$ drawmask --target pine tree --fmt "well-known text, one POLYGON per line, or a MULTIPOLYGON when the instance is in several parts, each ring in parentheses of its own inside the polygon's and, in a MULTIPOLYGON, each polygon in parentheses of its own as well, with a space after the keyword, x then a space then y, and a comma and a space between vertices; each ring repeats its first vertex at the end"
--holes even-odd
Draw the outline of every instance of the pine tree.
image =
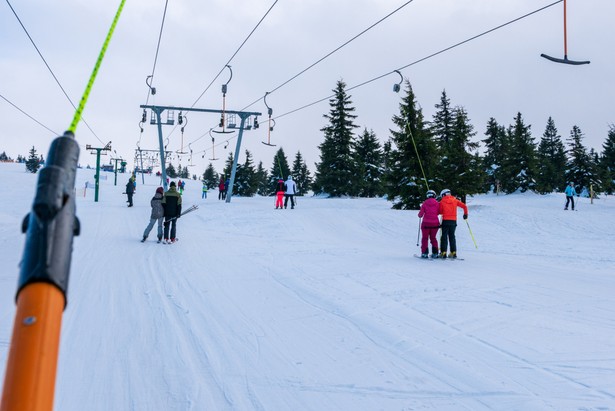
POLYGON ((455 107, 452 112, 453 122, 447 140, 441 142, 440 154, 441 158, 440 165, 438 169, 438 178, 441 182, 442 186, 451 189, 455 195, 459 196, 463 202, 466 202, 466 196, 482 192, 485 175, 481 167, 481 162, 478 153, 472 154, 472 151, 478 151, 479 143, 470 141, 476 134, 464 108, 460 107, 455 107))
POLYGON ((204 173, 203 172, 202 180, 207 186, 208 188, 212 188, 217 187, 219 180, 219 176, 214 167, 212 163, 210 162, 204 173))
POLYGON ((385 176, 385 191, 389 201, 393 202, 393 209, 417 209, 425 198, 425 194, 428 189, 428 185, 432 184, 437 162, 437 146, 425 124, 423 114, 416 100, 410 83, 406 80, 405 87, 405 94, 400 105, 400 114, 393 117, 394 124, 398 127, 397 131, 391 130, 391 148, 387 160, 387 172, 385 176))
POLYGON ((505 144, 505 150, 506 156, 503 161, 501 178, 501 186, 505 193, 512 193, 516 191, 525 192, 529 190, 536 191, 536 185, 535 179, 536 171, 536 148, 531 133, 531 126, 524 124, 521 113, 519 112, 515 118, 515 124, 510 126, 507 132, 507 141, 505 144))
MULTIPOLYGON (((229 150, 229 154, 225 162, 225 166, 223 170, 223 174, 226 181, 226 179, 230 180, 234 158, 233 152, 229 150)), ((236 193, 236 185, 234 185, 232 193, 234 196, 236 193)), ((239 163, 237 167, 238 169, 239 167, 239 163)))
POLYGON ((170 163, 169 163, 166 168, 166 175, 170 178, 175 178, 178 176, 175 167, 170 163))
POLYGON ((39 169, 41 165, 40 166, 40 161, 38 156, 37 156, 35 147, 33 146, 31 150, 29 152, 30 155, 26 162, 26 170, 32 173, 36 173, 39 169))
POLYGON ((257 189, 257 194, 264 196, 269 195, 270 188, 269 175, 267 170, 263 166, 262 161, 259 161, 256 171, 257 189))
POLYGON ((577 193, 584 188, 589 190, 590 184, 596 188, 600 186, 600 180, 597 172, 597 168, 582 141, 584 136, 579 127, 575 125, 571 130, 569 138, 567 139, 569 148, 568 153, 568 161, 566 167, 565 175, 568 182, 573 182, 577 188, 577 193))
POLYGON ((345 91, 346 85, 343 81, 338 81, 334 90, 335 96, 329 100, 330 110, 324 117, 329 121, 328 125, 321 129, 324 134, 324 141, 319 145, 320 153, 320 161, 316 166, 315 181, 313 185, 314 192, 327 194, 332 197, 337 197, 351 194, 357 182, 356 167, 353 156, 354 130, 358 126, 354 124, 354 120, 357 116, 352 114, 355 110, 349 96, 345 91))
POLYGON ((257 179, 251 152, 247 150, 245 150, 246 158, 244 163, 240 165, 238 164, 235 177, 235 182, 234 191, 237 195, 245 197, 251 197, 255 195, 258 188, 257 179))
POLYGON ((537 191, 544 194, 556 191, 563 190, 566 184, 565 182, 566 156, 565 149, 554 123, 553 119, 549 117, 547 124, 539 145, 537 153, 538 165, 537 163, 536 187, 537 191))
POLYGON ((10 161, 10 159, 7 155, 5 151, 3 151, 0 155, 0 161, 10 161))
POLYGON ((486 150, 483 160, 483 169, 486 174, 485 182, 487 191, 497 192, 501 184, 502 179, 501 175, 502 171, 502 166, 506 157, 507 137, 506 128, 498 123, 492 116, 488 122, 485 134, 487 138, 481 141, 485 144, 486 150))
POLYGON ((292 175, 295 182, 297 186, 297 195, 304 195, 308 191, 311 184, 311 179, 310 172, 299 150, 295 156, 293 163, 292 170, 292 175))
POLYGON ((285 154, 283 148, 279 148, 273 159, 273 162, 271 170, 269 174, 269 186, 268 191, 269 195, 275 195, 275 189, 278 179, 283 179, 284 181, 291 172, 286 155, 285 154))
POLYGON ((600 170, 604 191, 611 195, 615 190, 615 125, 610 125, 606 140, 603 145, 603 150, 601 154, 599 162, 600 170))
POLYGON ((438 146, 441 150, 445 148, 453 137, 455 125, 455 118, 454 109, 451 109, 450 99, 447 97, 445 89, 441 95, 440 103, 435 105, 436 111, 433 117, 433 120, 430 126, 430 130, 438 146))
POLYGON ((360 197, 368 197, 368 198, 380 196, 384 194, 383 184, 382 180, 384 165, 384 155, 382 147, 373 130, 368 131, 366 127, 357 140, 355 151, 355 159, 358 169, 357 174, 359 178, 357 185, 356 195, 360 197))

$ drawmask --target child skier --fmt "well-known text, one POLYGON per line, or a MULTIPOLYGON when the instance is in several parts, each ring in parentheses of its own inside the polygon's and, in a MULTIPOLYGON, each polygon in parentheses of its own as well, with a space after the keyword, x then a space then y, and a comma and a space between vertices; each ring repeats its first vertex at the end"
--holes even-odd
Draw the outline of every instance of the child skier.
POLYGON ((275 209, 282 209, 283 207, 283 200, 285 192, 285 189, 284 180, 280 178, 278 181, 276 188, 276 194, 275 209))
POLYGON ((422 236, 421 249, 421 258, 429 258, 428 249, 428 241, 431 241, 432 251, 431 258, 438 258, 438 244, 436 236, 440 225, 439 216, 439 204, 435 197, 437 196, 434 190, 428 190, 426 194, 426 199, 421 206, 417 217, 422 218, 421 229, 422 236))
POLYGON ((442 214, 442 221, 441 225, 442 231, 441 240, 440 244, 441 248, 440 258, 447 258, 447 243, 450 243, 450 251, 449 258, 457 258, 456 249, 456 242, 455 231, 457 224, 457 207, 464 209, 463 219, 467 219, 468 215, 468 209, 466 205, 452 195, 449 189, 445 189, 441 191, 441 200, 439 206, 439 214, 442 214))
POLYGON ((151 208, 151 212, 150 221, 143 234, 143 238, 140 242, 145 242, 149 234, 153 227, 156 222, 158 223, 157 234, 158 242, 161 242, 163 234, 163 227, 164 211, 161 201, 162 203, 163 194, 164 192, 162 187, 158 187, 153 198, 152 198, 150 202, 151 208))

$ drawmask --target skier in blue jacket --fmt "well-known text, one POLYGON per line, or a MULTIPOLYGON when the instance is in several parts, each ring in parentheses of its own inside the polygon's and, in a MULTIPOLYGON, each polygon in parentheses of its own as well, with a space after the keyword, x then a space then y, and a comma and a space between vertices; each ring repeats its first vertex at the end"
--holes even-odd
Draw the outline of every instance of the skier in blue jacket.
POLYGON ((571 208, 573 211, 575 206, 574 203, 574 195, 578 196, 578 194, 575 189, 574 187, 574 183, 570 182, 568 186, 567 186, 565 190, 566 198, 565 210, 568 210, 568 206, 570 202, 571 204, 571 208))

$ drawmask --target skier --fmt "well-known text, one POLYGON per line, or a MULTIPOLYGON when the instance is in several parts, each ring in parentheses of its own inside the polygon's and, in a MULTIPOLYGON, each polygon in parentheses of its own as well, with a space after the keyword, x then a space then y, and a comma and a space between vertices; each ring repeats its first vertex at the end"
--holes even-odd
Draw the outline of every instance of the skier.
POLYGON ((180 178, 177 183, 177 188, 181 196, 183 194, 183 190, 182 181, 180 178))
POLYGON ((163 228, 164 210, 162 204, 162 200, 164 191, 162 187, 158 187, 153 198, 151 199, 150 204, 152 209, 151 212, 150 221, 143 234, 142 242, 145 242, 155 223, 158 222, 157 233, 158 242, 160 243, 162 239, 163 233, 163 228))
POLYGON ((133 205, 133 194, 135 190, 135 187, 132 176, 131 176, 128 181, 126 185, 126 191, 127 197, 128 207, 132 207, 133 205))
POLYGON ((431 241, 432 251, 431 258, 438 258, 438 244, 436 236, 440 225, 439 214, 439 204, 435 197, 437 196, 434 190, 428 190, 426 194, 426 199, 421 206, 417 217, 422 218, 421 229, 422 236, 421 249, 421 258, 429 258, 428 249, 428 241, 431 241))
POLYGON ((283 207, 283 198, 285 193, 285 189, 284 180, 280 178, 278 181, 276 188, 276 194, 275 209, 282 209, 283 207))
POLYGON ((296 185, 294 181, 293 180, 291 175, 289 175, 285 183, 286 190, 285 193, 284 207, 286 210, 287 206, 289 197, 291 201, 291 209, 294 209, 295 204, 294 200, 294 196, 296 193, 296 185))
POLYGON ((165 219, 164 226, 164 242, 168 244, 176 242, 176 224, 181 215, 182 201, 181 195, 176 191, 176 184, 173 180, 170 184, 169 190, 165 193, 161 202, 164 209, 164 215, 165 219), (170 227, 170 236, 169 237, 169 225, 170 227))
POLYGON ((442 232, 440 245, 441 249, 440 258, 447 258, 447 247, 450 242, 450 251, 449 258, 457 258, 456 249, 456 244, 455 231, 457 224, 457 206, 464 210, 463 218, 468 219, 468 209, 466 205, 452 195, 449 189, 445 189, 440 192, 441 198, 439 206, 439 212, 442 216, 442 221, 441 226, 442 232))
POLYGON ((574 184, 573 182, 570 182, 568 186, 567 186, 565 190, 566 198, 565 210, 568 210, 568 206, 570 202, 572 207, 571 209, 574 211, 574 206, 575 208, 574 201, 574 197, 575 195, 579 196, 575 189, 574 184))
POLYGON ((220 179, 219 186, 218 184, 219 192, 218 199, 220 200, 224 200, 226 195, 225 188, 225 181, 224 176, 221 176, 220 179))
POLYGON ((206 199, 207 197, 207 192, 208 188, 206 183, 207 182, 203 181, 202 192, 202 199, 206 199))

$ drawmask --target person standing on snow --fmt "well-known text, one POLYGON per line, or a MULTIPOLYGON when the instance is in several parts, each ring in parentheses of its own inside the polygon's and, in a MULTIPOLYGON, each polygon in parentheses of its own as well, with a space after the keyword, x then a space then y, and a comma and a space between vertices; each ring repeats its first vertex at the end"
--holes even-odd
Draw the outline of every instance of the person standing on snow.
POLYGON ((225 187, 225 183, 224 176, 221 176, 220 179, 218 187, 219 188, 219 192, 218 199, 220 200, 224 200, 226 195, 225 187))
POLYGON ((206 199, 207 197, 207 193, 208 189, 207 184, 204 180, 203 182, 202 191, 202 199, 206 199))
POLYGON ((292 178, 293 177, 289 175, 285 183, 285 189, 286 187, 285 194, 284 207, 286 210, 288 202, 288 201, 290 197, 291 203, 291 209, 294 209, 295 204, 294 200, 294 196, 296 193, 296 185, 292 178))
POLYGON ((437 196, 434 190, 428 190, 426 194, 426 200, 422 203, 417 217, 422 218, 421 229, 422 236, 421 249, 421 258, 429 258, 428 249, 428 241, 431 241, 432 251, 431 258, 438 258, 438 244, 436 236, 440 226, 439 213, 439 204, 435 197, 437 196))
POLYGON ((283 207, 283 199, 285 192, 285 187, 284 180, 280 178, 278 181, 276 188, 276 194, 275 209, 282 209, 283 207))
POLYGON ((126 185, 126 191, 127 197, 128 207, 132 207, 133 205, 133 196, 135 189, 135 187, 132 176, 131 176, 128 181, 126 185))
POLYGON ((158 187, 153 198, 151 199, 150 203, 152 211, 151 212, 150 221, 143 234, 142 242, 145 242, 155 223, 158 222, 157 233, 158 242, 161 242, 163 234, 163 229, 164 209, 162 203, 163 195, 164 191, 162 187, 158 187))
POLYGON ((450 243, 450 251, 449 258, 457 258, 456 249, 456 241, 455 232, 457 224, 457 207, 464 209, 463 219, 468 219, 468 209, 466 205, 452 195, 449 189, 445 189, 441 191, 441 200, 439 206, 439 212, 442 216, 442 221, 441 226, 442 232, 440 245, 441 249, 440 258, 447 258, 447 254, 446 254, 448 243, 450 243))
POLYGON ((568 206, 570 202, 572 207, 571 209, 574 211, 574 206, 575 208, 574 201, 574 197, 575 195, 579 196, 575 189, 574 184, 573 182, 570 182, 568 186, 567 186, 565 190, 566 198, 565 210, 568 210, 568 206))
POLYGON ((164 215, 165 219, 164 226, 164 243, 172 243, 176 241, 176 224, 181 215, 182 201, 181 195, 176 191, 176 184, 173 180, 170 184, 169 190, 165 193, 161 202, 164 209, 164 215), (170 229, 170 237, 169 234, 169 225, 170 229))

